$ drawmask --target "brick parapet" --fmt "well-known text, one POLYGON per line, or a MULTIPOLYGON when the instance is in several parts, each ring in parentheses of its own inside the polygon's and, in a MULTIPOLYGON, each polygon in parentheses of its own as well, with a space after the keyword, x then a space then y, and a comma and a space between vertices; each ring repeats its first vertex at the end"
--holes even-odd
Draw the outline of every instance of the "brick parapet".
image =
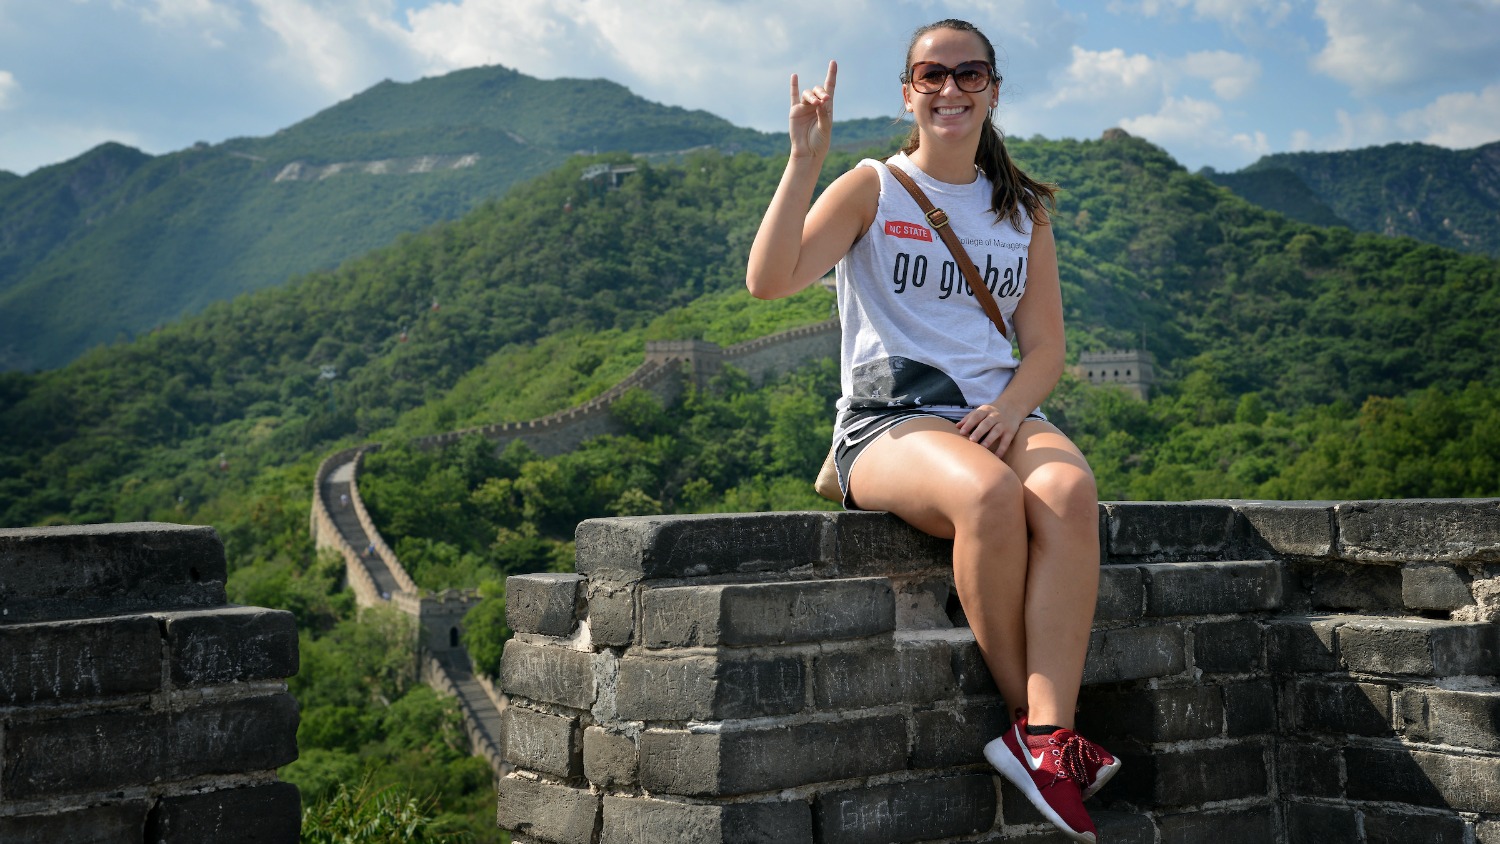
POLYGON ((363 448, 355 455, 353 474, 350 481, 349 492, 352 506, 361 526, 369 537, 375 553, 385 565, 395 579, 400 591, 412 594, 419 594, 419 589, 401 564, 394 551, 389 547, 371 518, 359 492, 358 482, 365 455, 370 452, 372 448, 363 448))
POLYGON ((298 671, 297 632, 290 612, 228 605, 223 597, 224 549, 213 529, 162 524, 128 524, 0 531, 0 587, 8 611, 0 627, 0 841, 201 841, 206 830, 252 826, 284 841, 293 839, 300 824, 300 799, 294 786, 277 782, 276 769, 296 759, 297 706, 284 681, 298 671))
MULTIPOLYGON (((644 841, 689 826, 701 841, 1000 840, 1047 833, 1046 823, 986 766, 978 750, 1008 718, 952 596, 949 543, 923 536, 884 513, 778 513, 606 519, 582 523, 577 531, 577 575, 520 577, 507 587, 528 596, 504 656, 501 680, 517 725, 499 798, 501 823, 526 841, 644 841), (928 839, 892 820, 932 815, 932 795, 961 795, 970 781, 984 781, 993 799, 950 804, 941 816, 963 827, 928 839), (762 837, 737 838, 726 819, 752 818, 762 837)), ((1493 623, 1500 583, 1500 501, 1106 503, 1100 507, 1101 589, 1084 682, 1080 728, 1121 754, 1126 767, 1092 807, 1112 842, 1365 840, 1297 837, 1307 830, 1453 828, 1464 841, 1500 823, 1500 721, 1500 625, 1493 623)))

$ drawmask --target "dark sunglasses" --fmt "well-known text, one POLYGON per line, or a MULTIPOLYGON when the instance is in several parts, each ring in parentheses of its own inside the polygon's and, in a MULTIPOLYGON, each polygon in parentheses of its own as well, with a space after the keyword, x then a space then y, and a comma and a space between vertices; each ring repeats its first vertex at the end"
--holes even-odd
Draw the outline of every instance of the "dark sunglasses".
POLYGON ((911 85, 917 93, 930 94, 938 93, 943 87, 948 76, 952 76, 959 90, 970 93, 977 93, 985 90, 992 81, 999 83, 1002 78, 987 61, 970 61, 953 68, 934 62, 921 62, 914 64, 908 72, 902 75, 901 81, 911 85))

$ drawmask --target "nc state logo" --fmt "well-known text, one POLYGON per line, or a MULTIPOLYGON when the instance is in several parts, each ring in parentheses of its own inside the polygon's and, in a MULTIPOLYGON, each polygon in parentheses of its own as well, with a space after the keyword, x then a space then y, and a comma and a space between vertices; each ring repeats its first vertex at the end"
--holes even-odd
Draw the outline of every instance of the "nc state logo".
POLYGON ((885 225, 885 232, 888 236, 931 242, 932 238, 930 230, 925 226, 909 222, 889 221, 885 225))

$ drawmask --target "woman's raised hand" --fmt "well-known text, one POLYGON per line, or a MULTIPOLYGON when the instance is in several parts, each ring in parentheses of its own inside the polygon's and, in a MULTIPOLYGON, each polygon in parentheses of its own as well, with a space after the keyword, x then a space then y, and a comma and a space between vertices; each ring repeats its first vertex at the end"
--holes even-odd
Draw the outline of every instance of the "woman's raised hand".
POLYGON ((824 85, 799 92, 798 77, 795 73, 791 77, 791 106, 789 118, 792 157, 825 157, 830 145, 833 117, 833 100, 837 75, 837 65, 835 61, 830 61, 824 85))

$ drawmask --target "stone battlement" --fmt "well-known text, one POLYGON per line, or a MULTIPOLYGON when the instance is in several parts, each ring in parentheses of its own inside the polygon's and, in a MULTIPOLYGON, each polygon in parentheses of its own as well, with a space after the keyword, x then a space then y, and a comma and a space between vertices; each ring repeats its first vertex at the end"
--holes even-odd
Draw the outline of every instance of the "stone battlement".
MULTIPOLYGON (((503 656, 502 687, 509 697, 503 754, 513 768, 499 783, 499 819, 517 843, 595 844, 656 840, 703 842, 973 842, 1057 840, 1049 825, 984 763, 980 750, 1007 722, 1007 710, 986 670, 952 591, 950 546, 880 513, 773 513, 590 520, 577 528, 577 573, 519 576, 507 581, 509 624, 516 634, 503 656)), ((1090 807, 1111 844, 1217 842, 1500 841, 1500 500, 1455 501, 1110 503, 1100 506, 1101 588, 1082 695, 1080 728, 1122 756, 1126 766, 1090 807)))
POLYGON ((300 797, 295 786, 277 781, 276 769, 296 759, 297 702, 287 693, 285 680, 298 669, 297 635, 291 613, 226 604, 224 544, 212 528, 145 523, 0 530, 0 842, 196 842, 214 840, 225 829, 253 829, 266 841, 295 841, 300 824, 300 797))

